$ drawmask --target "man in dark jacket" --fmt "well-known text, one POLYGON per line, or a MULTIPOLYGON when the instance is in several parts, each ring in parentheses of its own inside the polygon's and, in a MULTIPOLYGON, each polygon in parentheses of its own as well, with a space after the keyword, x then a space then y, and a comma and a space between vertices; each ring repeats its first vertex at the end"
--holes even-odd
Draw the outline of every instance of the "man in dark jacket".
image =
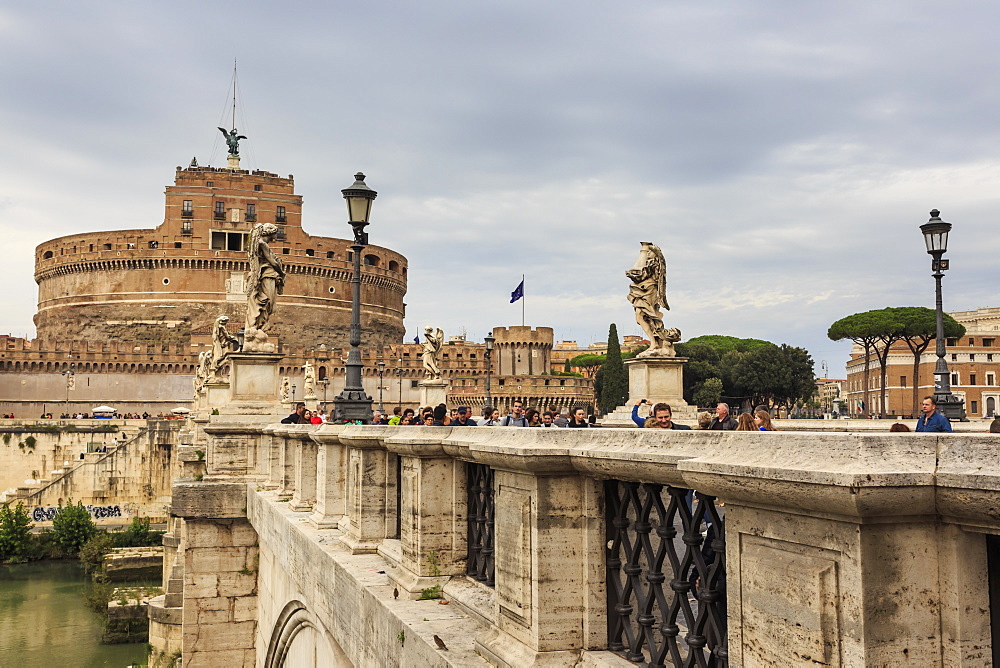
POLYGON ((306 409, 305 404, 300 402, 296 405, 295 412, 280 421, 283 424, 302 424, 307 423, 306 419, 303 417, 306 409))
POLYGON ((709 430, 735 430, 737 426, 737 422, 729 413, 729 406, 725 403, 719 403, 716 410, 716 414, 709 426, 709 430))
POLYGON ((645 428, 654 428, 680 430, 691 430, 690 426, 674 423, 672 421, 672 409, 668 404, 661 402, 653 405, 653 419, 649 421, 645 424, 645 428))
POLYGON ((457 418, 451 422, 451 426, 477 426, 477 422, 469 417, 470 410, 469 407, 461 406, 457 410, 457 418))

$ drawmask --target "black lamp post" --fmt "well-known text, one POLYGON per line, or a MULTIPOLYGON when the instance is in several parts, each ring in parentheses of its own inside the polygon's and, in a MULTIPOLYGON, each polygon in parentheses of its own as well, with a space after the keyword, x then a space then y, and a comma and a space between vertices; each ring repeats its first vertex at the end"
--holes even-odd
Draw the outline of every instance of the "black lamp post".
POLYGON ((485 351, 484 355, 486 364, 486 377, 485 400, 486 407, 492 407, 491 392, 491 360, 495 339, 492 332, 485 337, 485 351))
POLYGON ((945 417, 951 420, 967 421, 963 400, 952 394, 950 387, 950 372, 945 358, 946 352, 943 318, 942 279, 945 271, 949 269, 949 261, 942 258, 947 250, 948 238, 952 225, 940 219, 940 212, 935 209, 930 212, 931 219, 925 224, 920 226, 921 231, 924 236, 927 252, 932 255, 932 275, 935 279, 936 295, 936 350, 937 360, 934 373, 935 377, 935 388, 934 395, 938 408, 945 417))
POLYGON ((398 401, 398 406, 402 407, 402 378, 404 371, 402 364, 402 358, 399 358, 397 367, 394 370, 395 375, 397 376, 398 382, 398 394, 399 392, 398 401))
POLYGON ((385 410, 383 404, 383 378, 386 366, 385 362, 380 359, 377 363, 377 370, 379 381, 379 402, 378 409, 380 413, 385 414, 385 410))
POLYGON ((372 399, 365 391, 362 385, 362 359, 359 347, 361 340, 360 309, 361 257, 368 240, 368 235, 363 229, 368 225, 372 203, 377 195, 376 191, 369 189, 364 181, 365 175, 359 172, 352 187, 341 190, 348 206, 350 222, 354 236, 354 243, 351 247, 353 255, 352 298, 352 316, 350 328, 350 348, 346 365, 345 389, 334 399, 334 416, 337 421, 359 421, 364 424, 370 424, 372 419, 372 399))

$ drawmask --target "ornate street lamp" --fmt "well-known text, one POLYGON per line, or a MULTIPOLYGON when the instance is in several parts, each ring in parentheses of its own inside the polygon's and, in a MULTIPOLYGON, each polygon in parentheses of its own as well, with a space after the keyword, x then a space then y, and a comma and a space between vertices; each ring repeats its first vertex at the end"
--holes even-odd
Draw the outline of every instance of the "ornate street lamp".
POLYGON ((368 243, 368 235, 364 230, 368 224, 372 203, 377 195, 376 191, 370 189, 364 182, 365 175, 359 172, 353 185, 341 191, 347 202, 351 227, 354 235, 354 243, 351 247, 353 255, 352 296, 352 316, 350 328, 350 348, 346 365, 345 389, 334 399, 334 418, 338 421, 360 422, 364 424, 370 424, 372 419, 372 399, 365 391, 362 385, 362 375, 363 365, 359 346, 361 341, 360 308, 361 262, 363 250, 368 243))
POLYGON ((485 351, 484 355, 486 364, 486 371, 485 406, 488 407, 492 407, 490 380, 491 380, 491 360, 495 339, 491 331, 485 338, 485 351))
POLYGON ((938 408, 946 418, 967 421, 963 400, 952 394, 950 387, 950 373, 945 357, 946 353, 943 318, 942 283, 944 272, 949 269, 949 260, 941 259, 947 251, 948 238, 952 225, 941 220, 939 211, 935 209, 930 212, 931 219, 925 224, 920 226, 921 231, 924 236, 927 252, 932 255, 932 275, 935 279, 936 295, 936 350, 937 360, 934 373, 935 377, 935 388, 934 395, 938 408))
POLYGON ((378 409, 380 413, 385 414, 385 410, 383 404, 383 378, 386 366, 386 363, 382 360, 377 361, 377 370, 379 381, 379 402, 378 409))

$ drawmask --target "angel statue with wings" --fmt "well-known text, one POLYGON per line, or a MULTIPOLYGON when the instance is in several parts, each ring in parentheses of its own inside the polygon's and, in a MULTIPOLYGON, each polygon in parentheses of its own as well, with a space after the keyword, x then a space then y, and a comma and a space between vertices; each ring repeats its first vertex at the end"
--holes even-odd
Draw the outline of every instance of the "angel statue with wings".
POLYGON ((681 339, 680 329, 675 328, 665 329, 663 323, 663 315, 659 308, 669 309, 666 297, 666 264, 661 248, 650 242, 641 242, 640 254, 633 268, 624 273, 632 282, 629 289, 628 299, 635 309, 637 323, 641 326, 651 343, 649 348, 636 357, 672 357, 677 355, 673 344, 681 339))
POLYGON ((229 155, 234 157, 239 156, 239 141, 247 138, 246 136, 240 135, 235 127, 230 132, 221 127, 217 128, 220 130, 226 139, 229 150, 229 155))

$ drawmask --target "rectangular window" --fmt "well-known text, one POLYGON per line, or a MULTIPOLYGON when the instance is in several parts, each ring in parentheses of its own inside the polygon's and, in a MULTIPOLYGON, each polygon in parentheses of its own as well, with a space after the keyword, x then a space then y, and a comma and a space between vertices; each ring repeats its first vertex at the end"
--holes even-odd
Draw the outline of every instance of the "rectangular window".
POLYGON ((969 403, 971 403, 971 413, 974 415, 978 413, 978 402, 974 400, 973 400, 969 403))
POLYGON ((993 338, 983 338, 982 343, 983 347, 993 347, 995 339, 993 338))
POLYGON ((286 211, 284 206, 277 206, 276 211, 276 222, 281 223, 286 223, 286 211))
POLYGON ((907 387, 907 377, 905 376, 900 376, 900 386, 904 388, 907 387))
POLYGON ((217 220, 225 220, 225 202, 215 202, 214 217, 217 220))
POLYGON ((955 373, 951 373, 951 384, 953 387, 959 385, 959 374, 955 373))
POLYGON ((975 354, 970 354, 969 356, 969 360, 970 362, 975 361, 975 354))
POLYGON ((969 379, 969 384, 973 386, 977 385, 976 384, 977 376, 976 374, 970 374, 969 379))
POLYGON ((207 181, 206 183, 206 187, 214 187, 214 182, 212 181, 207 181))
POLYGON ((992 362, 993 360, 993 354, 987 354, 987 360, 988 362, 992 362))
POLYGON ((995 386, 995 374, 993 373, 987 373, 986 376, 986 385, 991 386, 995 386))
POLYGON ((970 347, 975 345, 975 341, 974 338, 969 338, 968 343, 968 344, 970 347))
POLYGON ((411 380, 411 389, 414 389, 418 387, 418 381, 414 380, 411 380))
POLYGON ((216 250, 242 251, 244 248, 246 233, 238 232, 211 231, 211 249, 216 250))
POLYGON ((193 201, 189 200, 184 200, 182 207, 182 218, 189 218, 193 217, 193 201))
POLYGON ((953 361, 957 361, 958 359, 958 358, 957 354, 953 354, 955 353, 951 354, 951 360, 953 361))
POLYGON ((246 210, 246 218, 247 222, 256 222, 256 205, 253 203, 248 203, 246 210))
POLYGON ((255 184, 254 187, 254 191, 260 192, 262 190, 262 186, 259 184, 255 184))
POLYGON ((189 220, 182 221, 181 235, 192 235, 193 231, 192 222, 189 220))
POLYGON ((957 339, 955 338, 947 338, 946 341, 946 345, 949 346, 956 346, 957 344, 957 339))

